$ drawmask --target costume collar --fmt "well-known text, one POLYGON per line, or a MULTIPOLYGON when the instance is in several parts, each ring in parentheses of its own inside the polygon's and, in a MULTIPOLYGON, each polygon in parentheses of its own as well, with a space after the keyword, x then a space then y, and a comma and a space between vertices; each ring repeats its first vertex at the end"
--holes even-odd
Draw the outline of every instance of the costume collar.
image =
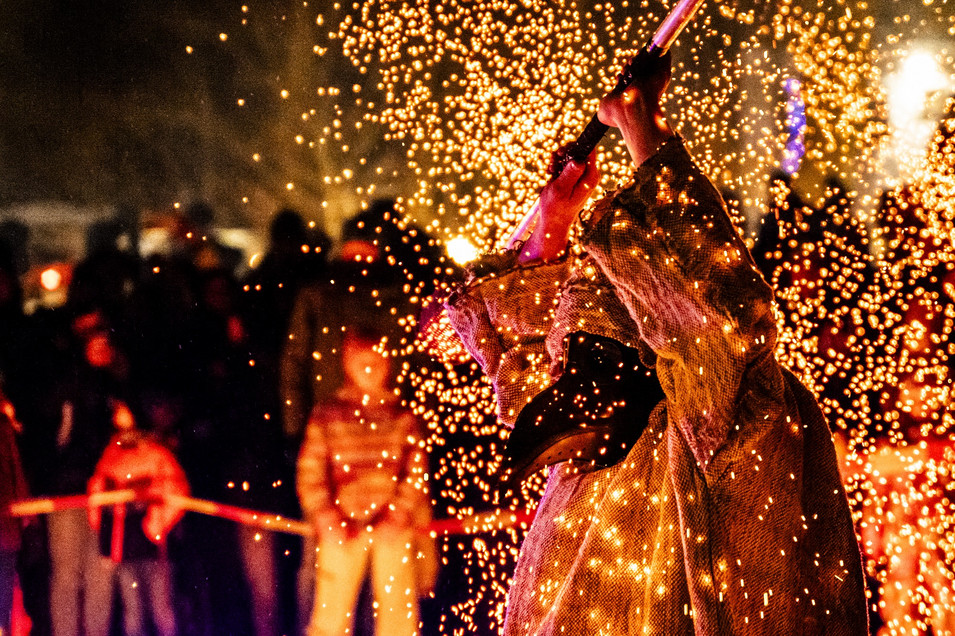
POLYGON ((674 164, 678 156, 685 155, 686 151, 683 138, 678 134, 674 133, 671 137, 664 141, 651 156, 638 166, 634 174, 633 188, 638 191, 649 182, 655 181, 657 176, 665 166, 674 164))

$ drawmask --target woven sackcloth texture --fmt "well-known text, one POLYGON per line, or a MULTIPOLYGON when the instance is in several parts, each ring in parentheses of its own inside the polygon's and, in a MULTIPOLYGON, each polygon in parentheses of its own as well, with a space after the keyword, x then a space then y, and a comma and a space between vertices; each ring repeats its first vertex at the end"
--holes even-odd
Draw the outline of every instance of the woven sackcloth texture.
MULTIPOLYGON (((655 367, 666 396, 625 461, 609 469, 581 474, 569 463, 553 466, 535 520, 523 544, 509 594, 504 635, 682 634, 867 634, 863 570, 829 430, 811 394, 774 359, 775 329, 772 292, 756 270, 715 189, 694 164, 681 139, 674 137, 638 169, 631 185, 597 203, 579 242, 585 254, 569 277, 539 286, 563 285, 553 319, 522 328, 512 324, 507 329, 526 332, 558 325, 558 333, 545 337, 553 344, 582 319, 601 335, 631 329, 621 340, 637 340, 655 354, 655 367), (629 320, 620 320, 618 306, 623 305, 629 320)), ((489 286, 475 302, 494 304, 489 286)))
POLYGON ((582 258, 577 258, 568 279, 562 285, 551 327, 546 338, 547 351, 551 359, 552 374, 556 376, 562 370, 565 339, 568 334, 581 331, 617 340, 629 347, 639 350, 644 363, 652 367, 654 356, 639 337, 639 330, 610 283, 590 257, 584 254, 582 258))
POLYGON ((450 321, 467 349, 479 363, 495 389, 499 420, 512 427, 520 409, 552 381, 545 340, 550 327, 560 287, 567 275, 569 266, 566 260, 527 267, 508 266, 516 260, 505 260, 504 270, 471 280, 463 289, 453 295, 447 304, 450 321))

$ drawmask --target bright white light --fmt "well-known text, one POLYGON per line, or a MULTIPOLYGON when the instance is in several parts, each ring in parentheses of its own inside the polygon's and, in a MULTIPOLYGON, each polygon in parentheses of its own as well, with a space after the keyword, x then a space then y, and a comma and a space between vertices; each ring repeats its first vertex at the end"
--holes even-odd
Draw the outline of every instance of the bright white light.
POLYGON ((448 240, 445 244, 446 250, 451 259, 459 265, 463 265, 477 258, 480 254, 478 248, 471 243, 469 239, 463 236, 459 236, 448 240))
POLYGON ((894 172, 904 180, 911 176, 911 172, 925 155, 928 143, 937 125, 936 113, 927 111, 934 97, 950 90, 952 82, 940 69, 936 56, 922 48, 911 51, 902 59, 897 71, 886 81, 888 117, 891 128, 891 145, 890 154, 895 165, 894 172))
POLYGON ((56 268, 49 268, 40 273, 40 281, 43 288, 49 291, 53 291, 59 288, 62 281, 62 275, 56 268))
POLYGON ((891 80, 888 101, 890 122, 898 129, 908 127, 922 118, 924 113, 926 98, 928 94, 946 89, 948 85, 947 77, 941 72, 935 56, 923 50, 916 50, 909 53, 902 62, 898 72, 891 80))

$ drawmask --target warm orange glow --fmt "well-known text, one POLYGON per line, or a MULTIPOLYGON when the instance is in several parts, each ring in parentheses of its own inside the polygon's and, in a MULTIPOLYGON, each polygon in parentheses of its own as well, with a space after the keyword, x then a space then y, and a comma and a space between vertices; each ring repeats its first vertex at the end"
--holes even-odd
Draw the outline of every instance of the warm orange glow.
POLYGON ((60 271, 55 268, 47 268, 41 272, 40 277, 41 286, 48 291, 54 291, 59 288, 63 281, 63 277, 60 271))

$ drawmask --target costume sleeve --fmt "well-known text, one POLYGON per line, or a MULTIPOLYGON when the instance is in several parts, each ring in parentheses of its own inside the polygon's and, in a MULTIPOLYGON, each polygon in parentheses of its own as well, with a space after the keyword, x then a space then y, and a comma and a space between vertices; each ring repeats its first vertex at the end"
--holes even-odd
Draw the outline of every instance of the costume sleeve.
POLYGON ((732 427, 743 375, 747 367, 759 356, 771 355, 775 342, 775 325, 772 313, 772 291, 759 274, 746 247, 740 239, 714 187, 698 169, 678 138, 674 138, 639 168, 634 185, 618 193, 605 209, 597 209, 595 220, 584 239, 584 246, 614 286, 640 330, 642 338, 657 354, 657 370, 667 397, 668 416, 679 426, 702 469, 725 442, 732 427))
POLYGON ((311 406, 310 377, 310 366, 311 344, 314 340, 312 336, 317 326, 317 309, 314 305, 320 300, 306 288, 299 293, 294 305, 280 363, 280 385, 283 413, 283 427, 286 438, 297 439, 304 431, 311 406))
POLYGON ((307 519, 314 519, 317 514, 332 507, 328 479, 328 442, 326 432, 327 423, 314 413, 306 426, 305 438, 300 451, 297 463, 296 488, 302 509, 307 519))
POLYGON ((546 346, 546 337, 550 328, 560 288, 567 277, 569 264, 565 261, 524 266, 511 266, 475 279, 452 296, 447 305, 450 321, 467 349, 479 363, 495 389, 499 420, 511 427, 522 407, 551 382, 550 370, 551 362, 546 346))

